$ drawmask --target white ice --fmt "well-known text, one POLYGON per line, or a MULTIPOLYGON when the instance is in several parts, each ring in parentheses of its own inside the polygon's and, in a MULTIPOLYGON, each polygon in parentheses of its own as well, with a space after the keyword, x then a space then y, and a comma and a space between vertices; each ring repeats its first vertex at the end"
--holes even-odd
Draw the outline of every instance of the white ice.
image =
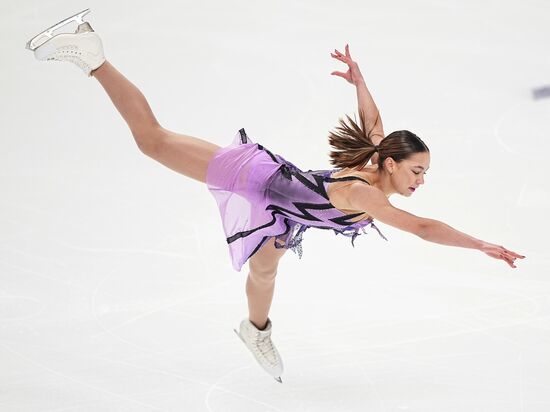
POLYGON ((550 84, 548 3, 541 0, 519 1, 235 1, 75 2, 70 1, 8 0, 0 3, 0 142, 0 411, 197 411, 542 412, 550 410, 550 260, 548 249, 550 99, 532 99, 532 89, 550 84), (272 309, 273 339, 284 359, 283 385, 264 373, 232 330, 248 313, 244 287, 247 274, 232 269, 215 202, 204 186, 142 155, 126 125, 97 81, 68 63, 38 62, 24 46, 31 37, 59 20, 88 7, 93 11, 86 18, 101 36, 107 58, 143 91, 160 122, 168 129, 227 145, 242 126, 251 138, 306 169, 329 168, 327 134, 343 115, 357 112, 355 88, 330 72, 346 68, 329 54, 348 42, 379 108, 386 133, 403 128, 417 133, 431 148, 431 166, 424 185, 409 198, 391 197, 392 204, 420 216, 440 220, 463 232, 528 256, 513 268, 478 251, 434 244, 378 222, 388 242, 372 231, 351 246, 348 239, 320 229, 306 232, 302 261, 290 251, 281 261, 272 309))

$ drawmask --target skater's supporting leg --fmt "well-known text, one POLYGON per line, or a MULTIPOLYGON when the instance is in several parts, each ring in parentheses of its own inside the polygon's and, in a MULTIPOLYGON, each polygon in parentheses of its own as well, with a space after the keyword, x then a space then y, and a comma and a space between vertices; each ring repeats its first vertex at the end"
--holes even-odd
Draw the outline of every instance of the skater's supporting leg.
POLYGON ((219 146, 195 137, 175 133, 163 128, 156 119, 146 99, 140 90, 107 61, 91 74, 101 83, 117 109, 127 123, 138 146, 142 152, 171 169, 201 182, 205 182, 208 164, 219 146))
POLYGON ((246 291, 248 299, 249 315, 249 320, 259 329, 265 329, 274 293, 275 279, 277 272, 278 262, 287 249, 275 249, 273 237, 266 242, 262 248, 251 257, 249 261, 249 266, 250 270, 246 284, 246 291))

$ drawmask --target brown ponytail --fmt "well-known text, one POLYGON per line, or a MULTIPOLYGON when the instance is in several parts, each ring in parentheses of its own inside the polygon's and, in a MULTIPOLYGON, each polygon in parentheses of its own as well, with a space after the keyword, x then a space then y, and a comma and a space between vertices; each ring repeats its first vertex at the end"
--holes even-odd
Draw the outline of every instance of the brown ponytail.
POLYGON ((328 136, 330 145, 336 149, 330 152, 331 163, 339 168, 361 168, 365 166, 375 152, 374 144, 371 139, 372 132, 379 120, 379 112, 373 127, 368 133, 365 129, 365 124, 364 113, 361 109, 359 113, 360 121, 360 126, 346 114, 349 125, 341 118, 339 119, 340 125, 336 127, 336 131, 331 131, 328 136))
MULTIPOLYGON (((365 121, 363 111, 360 111, 360 126, 347 115, 348 125, 343 119, 339 119, 340 123, 335 132, 331 131, 329 134, 329 143, 335 149, 330 152, 331 164, 339 168, 355 168, 360 169, 366 166, 368 162, 375 152, 375 146, 371 140, 372 132, 380 118, 378 112, 374 127, 369 131, 365 131, 365 121)), ((429 152, 427 145, 415 134, 407 130, 401 130, 399 131, 394 131, 383 139, 378 146, 378 162, 379 170, 384 170, 384 163, 385 159, 391 157, 395 162, 399 162, 409 157, 411 154, 421 152, 429 152)))

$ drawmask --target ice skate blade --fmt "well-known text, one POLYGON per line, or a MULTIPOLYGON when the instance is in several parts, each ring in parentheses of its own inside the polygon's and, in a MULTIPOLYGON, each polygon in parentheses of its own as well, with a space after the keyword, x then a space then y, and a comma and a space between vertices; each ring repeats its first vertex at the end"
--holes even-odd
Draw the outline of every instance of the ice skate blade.
POLYGON ((246 346, 246 343, 240 334, 236 329, 233 329, 234 331, 241 340, 246 346))
POLYGON ((91 11, 90 9, 86 9, 78 13, 59 22, 40 33, 35 36, 26 43, 26 48, 33 51, 40 46, 53 37, 54 37, 53 32, 58 29, 74 21, 75 22, 80 25, 80 24, 84 23, 83 17, 91 11))

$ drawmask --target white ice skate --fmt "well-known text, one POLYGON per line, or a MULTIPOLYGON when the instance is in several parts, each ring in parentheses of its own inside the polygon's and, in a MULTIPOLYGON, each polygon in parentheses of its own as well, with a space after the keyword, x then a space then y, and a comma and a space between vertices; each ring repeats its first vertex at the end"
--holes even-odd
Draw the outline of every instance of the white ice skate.
POLYGON ((278 382, 282 383, 281 375, 283 371, 283 364, 280 356, 271 339, 272 323, 268 317, 266 328, 262 330, 257 329, 249 319, 244 319, 240 324, 240 330, 233 329, 235 332, 245 344, 252 353, 259 364, 268 374, 275 378, 278 382))
POLYGON ((73 63, 82 69, 87 76, 91 76, 91 72, 101 66, 105 60, 102 43, 99 37, 94 31, 88 22, 83 21, 83 16, 90 12, 90 8, 65 19, 49 28, 37 35, 27 42, 26 48, 34 52, 35 56, 39 60, 43 60, 68 61, 73 63), (54 32, 74 22, 79 25, 74 33, 64 33, 54 34, 54 32))

